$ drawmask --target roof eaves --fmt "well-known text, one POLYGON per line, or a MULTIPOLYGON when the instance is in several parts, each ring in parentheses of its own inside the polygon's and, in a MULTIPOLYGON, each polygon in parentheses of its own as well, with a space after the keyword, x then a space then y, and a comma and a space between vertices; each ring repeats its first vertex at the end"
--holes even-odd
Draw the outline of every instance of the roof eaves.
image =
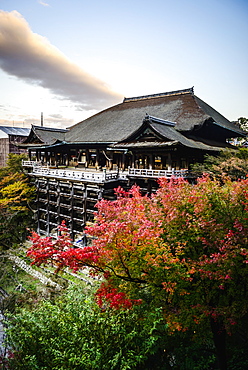
POLYGON ((69 145, 88 145, 92 144, 103 145, 108 145, 116 143, 118 141, 106 141, 102 142, 98 141, 99 142, 93 141, 80 142, 76 142, 72 141, 72 142, 69 141, 64 142, 69 145))
POLYGON ((244 131, 238 128, 236 129, 238 130, 230 128, 228 126, 228 128, 225 126, 215 121, 213 121, 213 125, 214 123, 215 125, 225 129, 225 130, 229 129, 228 130, 235 133, 236 134, 241 134, 239 135, 244 137, 247 136, 247 132, 244 131))

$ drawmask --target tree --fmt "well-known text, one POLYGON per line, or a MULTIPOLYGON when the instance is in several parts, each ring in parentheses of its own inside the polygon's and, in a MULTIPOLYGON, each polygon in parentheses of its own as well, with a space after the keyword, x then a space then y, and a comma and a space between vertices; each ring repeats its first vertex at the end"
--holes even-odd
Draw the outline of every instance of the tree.
POLYGON ((218 177, 220 179, 224 176, 229 176, 233 180, 237 180, 241 178, 245 179, 248 172, 248 148, 239 148, 237 149, 226 149, 221 152, 218 156, 214 156, 206 155, 203 163, 197 163, 191 166, 191 170, 194 175, 200 177, 204 172, 214 177, 218 177))
POLYGON ((240 117, 239 119, 238 117, 238 124, 241 129, 245 131, 248 131, 248 119, 244 117, 240 117))
POLYGON ((33 213, 30 209, 29 204, 34 197, 34 189, 29 182, 28 178, 24 173, 22 169, 22 159, 26 157, 22 155, 9 154, 9 158, 6 167, 0 168, 0 248, 8 249, 15 243, 19 243, 26 239, 27 232, 26 228, 34 225, 32 219, 33 213))
POLYGON ((248 256, 248 178, 234 182, 224 178, 221 183, 208 177, 200 178, 195 186, 181 179, 177 180, 173 179, 169 182, 165 179, 160 180, 160 188, 153 197, 142 196, 136 186, 127 192, 117 188, 117 200, 112 202, 104 200, 99 202, 95 225, 87 228, 87 232, 93 239, 91 245, 82 249, 70 248, 67 243, 69 239, 64 224, 61 228, 61 235, 57 241, 47 238, 40 238, 37 234, 33 234, 33 244, 27 253, 37 264, 51 262, 57 266, 58 270, 68 266, 74 270, 87 266, 92 268, 92 273, 101 274, 105 278, 96 294, 98 305, 103 308, 110 307, 120 310, 132 307, 143 302, 151 302, 156 307, 161 307, 170 332, 185 331, 201 332, 207 328, 211 330, 221 370, 227 369, 226 346, 226 335, 234 332, 248 312, 248 276, 247 272, 248 256))

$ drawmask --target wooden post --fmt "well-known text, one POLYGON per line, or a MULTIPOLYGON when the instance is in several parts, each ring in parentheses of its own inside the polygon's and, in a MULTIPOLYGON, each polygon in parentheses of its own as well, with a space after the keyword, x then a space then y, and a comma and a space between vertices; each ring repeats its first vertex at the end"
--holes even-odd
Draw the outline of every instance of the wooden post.
POLYGON ((73 241, 74 237, 74 231, 73 233, 74 225, 73 218, 74 214, 73 209, 74 191, 74 184, 73 182, 69 185, 71 185, 70 198, 70 227, 71 231, 70 229, 70 235, 73 241))
POLYGON ((124 170, 125 170, 125 162, 126 158, 125 153, 122 154, 121 169, 124 170))
POLYGON ((110 157, 109 164, 109 169, 112 170, 113 168, 113 153, 111 152, 109 156, 110 157))
POLYGON ((153 169, 154 165, 153 160, 153 156, 151 153, 149 156, 149 169, 153 169))
POLYGON ((168 166, 168 170, 171 170, 172 168, 172 162, 171 153, 168 153, 168 162, 167 160, 168 166))
POLYGON ((136 154, 132 153, 132 166, 131 164, 132 168, 135 168, 135 155, 136 154))
POLYGON ((96 149, 96 157, 95 168, 98 169, 99 167, 99 149, 96 149))
POLYGON ((46 200, 47 198, 46 205, 46 216, 47 214, 46 220, 47 222, 46 235, 49 236, 50 230, 50 226, 49 221, 50 223, 50 216, 49 209, 50 203, 49 205, 50 201, 49 186, 49 179, 47 179, 46 182, 46 196, 47 194, 46 200))
POLYGON ((86 160, 85 167, 87 168, 89 165, 89 151, 90 150, 86 149, 86 160))

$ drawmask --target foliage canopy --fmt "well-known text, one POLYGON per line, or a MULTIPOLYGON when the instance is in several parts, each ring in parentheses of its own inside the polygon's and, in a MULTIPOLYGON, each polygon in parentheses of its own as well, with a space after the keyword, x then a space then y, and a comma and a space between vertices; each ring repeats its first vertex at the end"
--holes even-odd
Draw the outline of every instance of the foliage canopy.
POLYGON ((245 179, 248 172, 248 148, 239 148, 237 149, 225 149, 217 156, 206 155, 203 163, 197 163, 192 165, 191 169, 193 174, 200 176, 205 173, 211 175, 212 177, 216 177, 220 179, 224 176, 228 176, 233 180, 237 180, 242 178, 245 179))
POLYGON ((99 201, 95 225, 87 228, 87 232, 93 239, 91 245, 82 249, 70 248, 69 236, 65 224, 60 227, 61 235, 55 243, 51 238, 41 238, 34 232, 33 237, 33 244, 27 253, 36 264, 51 262, 60 270, 67 266, 76 271, 81 268, 90 267, 93 274, 99 274, 105 278, 96 294, 97 303, 102 308, 126 309, 149 302, 155 307, 161 307, 170 333, 191 330, 197 332, 207 328, 211 330, 216 347, 220 369, 226 369, 225 339, 227 333, 235 332, 248 312, 248 276, 247 272, 248 256, 248 179, 233 182, 229 179, 223 179, 221 183, 208 177, 200 178, 195 186, 181 179, 160 180, 160 188, 153 197, 142 196, 138 188, 134 187, 128 192, 117 189, 117 201, 99 201))
POLYGON ((99 369, 106 370, 117 369, 121 370, 134 369, 146 361, 149 356, 156 351, 158 345, 161 345, 162 337, 160 333, 164 333, 166 326, 158 308, 148 312, 138 307, 131 311, 120 311, 102 310, 96 305, 89 291, 85 293, 80 285, 69 289, 65 295, 57 299, 56 303, 46 302, 41 303, 33 312, 23 309, 9 320, 8 339, 14 353, 9 362, 11 369, 35 370, 33 369, 60 370, 95 370, 99 369))
POLYGON ((26 228, 34 225, 32 219, 33 213, 30 209, 29 205, 34 197, 34 189, 29 182, 27 177, 22 169, 22 160, 27 157, 24 155, 9 154, 9 158, 6 167, 0 168, 0 248, 9 249, 13 244, 21 242, 26 239, 27 232, 26 228))

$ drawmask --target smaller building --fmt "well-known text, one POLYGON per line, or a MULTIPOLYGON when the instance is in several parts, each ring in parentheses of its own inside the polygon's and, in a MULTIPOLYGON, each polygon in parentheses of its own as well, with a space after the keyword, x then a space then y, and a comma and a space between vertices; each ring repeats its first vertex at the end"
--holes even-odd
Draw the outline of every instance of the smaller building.
POLYGON ((29 157, 30 161, 33 160, 37 160, 43 163, 55 164, 59 158, 53 157, 54 153, 49 151, 44 151, 44 147, 45 148, 55 145, 64 141, 65 134, 68 130, 66 129, 45 127, 43 126, 38 126, 32 125, 29 135, 23 142, 21 145, 22 148, 27 148, 29 152, 29 157))
POLYGON ((8 159, 8 155, 11 153, 16 154, 20 154, 28 152, 25 148, 21 148, 17 145, 21 143, 29 136, 30 130, 30 128, 9 127, 5 126, 0 126, 0 167, 4 167, 5 166, 8 159))

